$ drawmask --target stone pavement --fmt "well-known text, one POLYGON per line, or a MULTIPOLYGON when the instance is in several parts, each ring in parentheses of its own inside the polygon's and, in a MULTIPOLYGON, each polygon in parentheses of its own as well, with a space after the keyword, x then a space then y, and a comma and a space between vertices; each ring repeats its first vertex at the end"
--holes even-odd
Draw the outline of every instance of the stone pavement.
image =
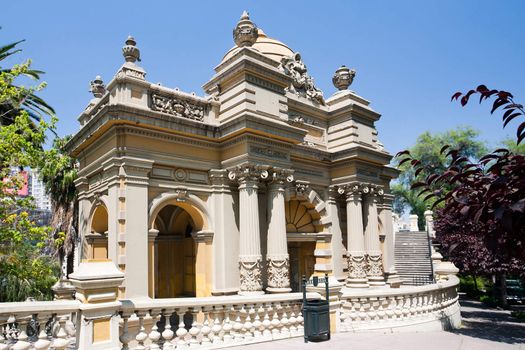
POLYGON ((508 311, 503 311, 487 308, 478 302, 461 300, 461 311, 463 319, 463 328, 450 332, 413 332, 384 334, 379 332, 361 333, 350 333, 334 334, 331 341, 326 342, 305 344, 302 338, 297 338, 268 343, 262 343, 241 347, 247 350, 310 349, 315 350, 334 349, 357 350, 480 350, 502 350, 506 349, 525 350, 525 323, 514 322, 508 311))

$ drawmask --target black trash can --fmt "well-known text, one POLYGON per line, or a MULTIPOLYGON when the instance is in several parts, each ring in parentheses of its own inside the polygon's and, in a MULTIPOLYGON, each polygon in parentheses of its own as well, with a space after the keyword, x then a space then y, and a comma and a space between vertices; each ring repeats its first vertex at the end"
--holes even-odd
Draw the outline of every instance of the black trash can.
MULTIPOLYGON (((318 277, 314 277, 312 281, 307 281, 303 276, 303 307, 304 329, 304 342, 312 341, 316 342, 330 340, 330 317, 329 304, 328 300, 306 300, 306 284, 312 284, 316 287, 320 281, 318 277)), ((326 274, 324 281, 326 289, 326 295, 328 295, 328 277, 326 274)))

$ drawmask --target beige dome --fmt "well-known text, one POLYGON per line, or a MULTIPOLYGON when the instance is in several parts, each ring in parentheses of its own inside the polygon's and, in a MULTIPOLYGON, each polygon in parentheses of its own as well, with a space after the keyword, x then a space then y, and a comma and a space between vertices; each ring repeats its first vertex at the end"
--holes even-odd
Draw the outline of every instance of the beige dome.
MULTIPOLYGON (((294 54, 293 50, 283 43, 275 39, 267 37, 263 30, 259 28, 257 34, 258 32, 258 37, 255 43, 251 47, 257 50, 269 58, 277 62, 280 62, 281 58, 287 56, 291 56, 294 54)), ((222 63, 230 58, 236 53, 239 48, 238 46, 233 46, 225 55, 222 60, 222 63)))

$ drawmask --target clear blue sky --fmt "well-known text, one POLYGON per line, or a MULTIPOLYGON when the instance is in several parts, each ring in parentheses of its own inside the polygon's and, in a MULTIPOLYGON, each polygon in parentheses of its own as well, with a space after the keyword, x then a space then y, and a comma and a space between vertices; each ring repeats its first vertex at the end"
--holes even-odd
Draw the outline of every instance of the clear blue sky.
POLYGON ((213 75, 213 68, 233 44, 232 31, 242 11, 248 10, 254 22, 270 36, 282 41, 301 54, 318 86, 329 96, 335 91, 331 81, 332 73, 342 64, 355 68, 358 73, 351 89, 372 102, 372 107, 383 115, 377 126, 380 138, 388 150, 393 153, 410 146, 423 131, 442 131, 462 125, 472 125, 481 132, 481 138, 495 144, 507 135, 514 137, 516 122, 503 131, 500 116, 489 116, 490 105, 461 107, 450 101, 450 95, 459 90, 464 91, 483 83, 489 87, 512 91, 521 103, 525 103, 525 1, 459 1, 455 0, 421 1, 125 1, 23 1, 6 0, 2 5, 0 39, 2 44, 26 38, 20 58, 32 58, 35 68, 44 70, 48 88, 41 94, 56 110, 60 119, 59 134, 64 135, 78 131, 77 116, 89 102, 88 83, 99 73, 107 83, 122 63, 121 48, 128 34, 134 35, 141 50, 142 65, 148 72, 148 80, 202 94, 201 86, 213 75))

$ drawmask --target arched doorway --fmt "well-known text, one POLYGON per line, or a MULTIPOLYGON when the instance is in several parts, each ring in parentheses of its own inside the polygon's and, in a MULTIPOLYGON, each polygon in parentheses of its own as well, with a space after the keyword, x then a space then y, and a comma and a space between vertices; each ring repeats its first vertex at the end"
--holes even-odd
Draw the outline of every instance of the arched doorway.
POLYGON ((95 259, 99 260, 104 259, 108 259, 108 212, 105 206, 99 203, 95 208, 91 217, 90 233, 86 235, 87 248, 86 257, 88 259, 95 259))
POLYGON ((286 227, 288 239, 288 249, 290 261, 290 282, 293 293, 301 290, 301 279, 303 275, 308 279, 313 275, 316 261, 314 253, 316 245, 316 233, 319 231, 313 221, 319 219, 313 217, 316 213, 309 202, 293 199, 285 202, 286 227))
POLYGON ((195 232, 196 225, 190 214, 185 210, 178 206, 169 204, 163 207, 159 212, 154 222, 154 227, 158 232, 154 242, 155 250, 154 287, 154 297, 159 298, 188 297, 192 297, 196 296, 196 275, 195 271, 196 261, 196 248, 195 241, 192 234, 195 232))

